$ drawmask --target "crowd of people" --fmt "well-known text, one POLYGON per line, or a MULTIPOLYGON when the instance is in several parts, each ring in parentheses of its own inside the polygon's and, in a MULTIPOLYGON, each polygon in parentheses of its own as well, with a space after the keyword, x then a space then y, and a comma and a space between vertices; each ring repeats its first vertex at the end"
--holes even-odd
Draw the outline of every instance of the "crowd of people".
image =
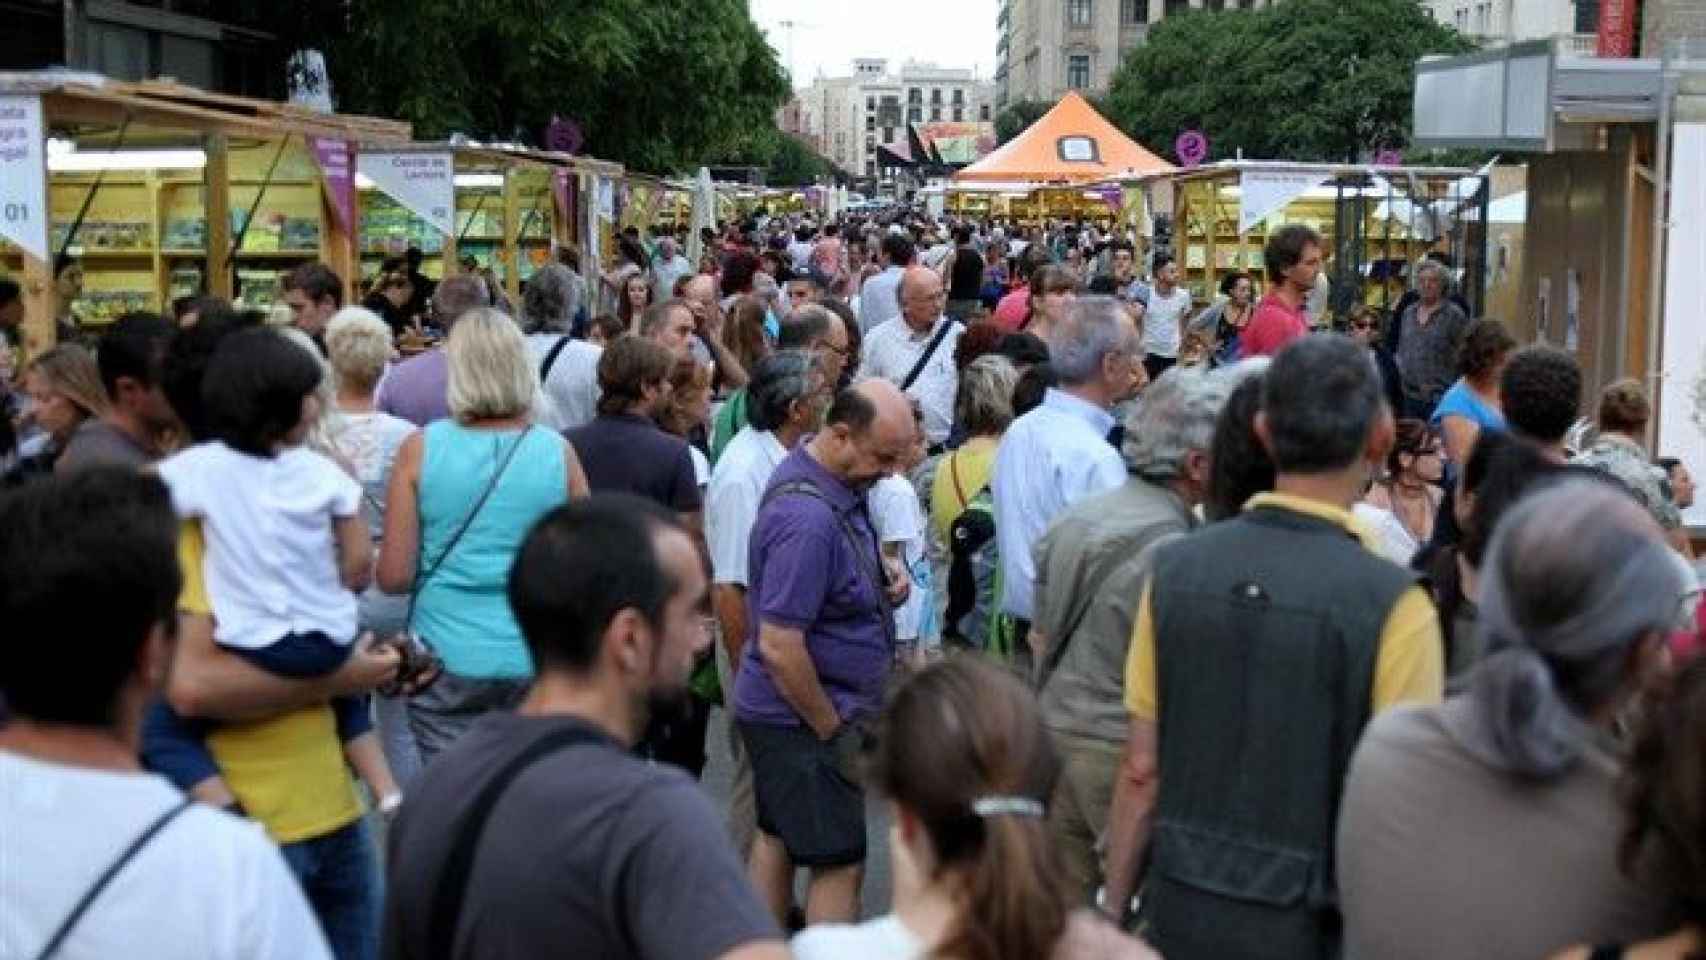
MULTIPOLYGON (((274 315, 206 297, 120 318, 86 344, 67 339, 0 377, 0 622, 0 863, 0 942, 0 955, 27 957, 528 957, 549 954, 665 958, 1616 957, 1686 958, 1705 950, 1706 616, 1681 515, 1694 501, 1688 466, 1644 447, 1652 403, 1637 380, 1606 386, 1582 435, 1583 373, 1574 358, 1470 313, 1442 257, 1417 264, 1415 291, 1390 312, 1322 297, 1323 240, 1303 225, 1273 231, 1262 277, 1231 273, 1205 307, 1167 254, 1089 226, 943 222, 906 212, 826 221, 762 215, 686 238, 625 232, 602 266, 569 249, 530 276, 517 303, 477 267, 428 280, 417 257, 385 264, 358 306, 324 264, 292 270, 274 315), (887 808, 892 911, 874 917, 863 903, 873 800, 887 808), (712 764, 733 782, 716 800, 701 785, 712 764)), ((0 279, 0 332, 18 325, 18 287, 0 279)))

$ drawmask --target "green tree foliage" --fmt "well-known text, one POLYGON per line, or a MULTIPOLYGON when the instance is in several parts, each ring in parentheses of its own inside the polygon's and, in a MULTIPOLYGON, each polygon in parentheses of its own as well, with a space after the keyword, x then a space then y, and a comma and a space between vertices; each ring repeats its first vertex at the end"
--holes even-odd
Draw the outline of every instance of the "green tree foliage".
POLYGON ((997 113, 994 122, 998 146, 1004 144, 1016 137, 1050 110, 1055 104, 1046 101, 1030 100, 1014 101, 997 113))
POLYGON ((1152 27, 1146 42, 1126 57, 1103 104, 1108 118, 1153 151, 1171 158, 1177 133, 1198 128, 1209 137, 1213 159, 1231 157, 1241 148, 1248 158, 1352 162, 1374 147, 1400 147, 1407 141, 1411 123, 1414 62, 1426 54, 1458 54, 1472 49, 1472 42, 1448 26, 1434 22, 1414 0, 1287 0, 1258 10, 1187 13, 1169 17, 1152 27))
POLYGON ((459 131, 473 138, 542 143, 545 127, 555 115, 574 120, 584 133, 582 152, 650 172, 677 173, 732 154, 756 131, 773 128, 773 113, 789 93, 774 51, 749 17, 743 0, 363 0, 348 5, 345 18, 327 17, 312 44, 326 50, 340 110, 406 119, 414 123, 417 138, 437 139, 459 131))

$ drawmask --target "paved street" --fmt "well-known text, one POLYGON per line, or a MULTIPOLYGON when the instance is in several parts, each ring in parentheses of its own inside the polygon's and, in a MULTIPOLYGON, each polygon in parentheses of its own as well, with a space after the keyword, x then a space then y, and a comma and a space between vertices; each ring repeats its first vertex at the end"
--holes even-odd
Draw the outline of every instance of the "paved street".
MULTIPOLYGON (((889 820, 884 806, 880 801, 868 798, 867 813, 867 830, 869 841, 869 852, 863 890, 863 912, 866 917, 878 916, 889 911, 892 888, 888 844, 889 820)), ((722 811, 727 809, 731 786, 731 765, 727 745, 728 724, 722 708, 713 708, 707 743, 708 761, 703 780, 704 785, 722 811)), ((799 888, 803 894, 803 872, 799 888)))

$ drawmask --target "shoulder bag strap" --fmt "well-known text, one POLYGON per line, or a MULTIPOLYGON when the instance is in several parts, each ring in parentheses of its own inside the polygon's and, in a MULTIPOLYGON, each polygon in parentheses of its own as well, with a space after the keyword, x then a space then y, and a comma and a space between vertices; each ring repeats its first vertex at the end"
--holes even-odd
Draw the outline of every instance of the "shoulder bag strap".
POLYGON ((950 330, 958 322, 950 318, 944 318, 939 328, 923 353, 908 373, 900 386, 902 393, 910 388, 920 375, 950 330))
POLYGON ((539 377, 542 386, 547 379, 548 375, 559 355, 569 343, 571 335, 565 334, 553 345, 544 358, 540 368, 539 377))
POLYGON ((47 960, 57 952, 93 903, 122 869, 130 862, 172 821, 185 811, 194 802, 188 796, 160 815, 132 841, 128 847, 115 859, 86 891, 64 919, 37 956, 37 960, 47 960))
POLYGON ((533 428, 529 426, 523 430, 501 459, 484 489, 462 521, 444 548, 430 565, 416 577, 404 622, 405 630, 409 629, 419 592, 441 567, 467 532, 498 484, 514 456, 533 428))
MULTIPOLYGON (((1051 645, 1037 669, 1035 689, 1040 692, 1064 658, 1071 641, 1114 571, 1134 555, 1122 552, 1114 552, 1109 555, 1087 583, 1087 588, 1079 595, 1077 604, 1070 610, 1059 637, 1049 637, 1051 645)), ((1173 538, 1165 537, 1150 542, 1136 555, 1140 555, 1173 538)), ((1140 538, 1146 537, 1146 532, 1138 534, 1140 538)))
POLYGON ((434 885, 429 920, 428 955, 448 959, 455 955, 455 938, 479 841, 496 804, 513 781, 529 767, 553 753, 576 745, 605 742, 602 738, 588 730, 576 727, 557 731, 538 739, 502 767, 480 790, 474 802, 455 830, 455 838, 434 885))
POLYGON ((896 641, 892 606, 888 600, 880 544, 874 535, 870 551, 864 548, 858 532, 846 515, 835 507, 815 484, 803 479, 787 483, 770 490, 761 502, 761 506, 788 494, 804 495, 820 501, 836 520, 847 543, 864 573, 870 580, 877 596, 885 638, 891 649, 896 641))
POLYGON ((969 504, 969 497, 965 494, 958 469, 958 457, 959 451, 956 450, 948 456, 951 481, 957 498, 960 510, 966 509, 969 504))

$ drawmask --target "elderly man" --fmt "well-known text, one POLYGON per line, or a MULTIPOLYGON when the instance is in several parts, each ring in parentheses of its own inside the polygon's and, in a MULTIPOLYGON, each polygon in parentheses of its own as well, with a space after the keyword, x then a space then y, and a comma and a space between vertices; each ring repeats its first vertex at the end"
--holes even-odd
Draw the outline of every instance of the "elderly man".
MULTIPOLYGON (((1047 390, 1042 404, 1012 423, 998 450, 991 480, 1003 585, 1002 612, 1015 619, 1015 636, 1026 638, 1033 618, 1036 569, 1032 549, 1058 515, 1076 502, 1120 486, 1126 480, 1126 464, 1106 439, 1116 422, 1110 409, 1135 395, 1145 381, 1138 335, 1131 316, 1114 297, 1097 296, 1078 299, 1064 320, 1056 324, 1049 338, 1051 363, 1060 385, 1047 390)), ((1015 654, 1028 661, 1030 651, 1022 644, 1015 654)))
POLYGON ((1255 496, 1241 515, 1155 549, 1127 657, 1124 694, 1131 723, 1108 826, 1107 905, 1118 913, 1128 904, 1145 848, 1151 852, 1142 906, 1154 946, 1169 957, 1338 957, 1342 925, 1334 901, 1334 827, 1346 770, 1361 732, 1372 716, 1401 702, 1439 700, 1443 683, 1443 648, 1436 611, 1415 575, 1377 556, 1350 512, 1392 446, 1394 429, 1375 370, 1349 338, 1314 334, 1285 347, 1264 374, 1262 402, 1252 428, 1277 469, 1274 491, 1255 496))
POLYGON ((1149 387, 1126 427, 1123 453, 1129 477, 1121 487, 1076 503, 1056 520, 1037 548, 1036 616, 1033 631, 1043 642, 1039 674, 1044 717, 1066 761, 1050 812, 1050 824, 1081 903, 1090 903, 1101 878, 1095 844, 1104 829, 1128 726, 1123 702, 1123 671, 1135 616, 1135 605, 1150 566, 1151 546, 1176 538, 1195 526, 1194 508, 1205 498, 1210 476, 1209 451, 1217 417, 1239 376, 1235 370, 1214 372, 1174 368, 1149 387))
POLYGON ((897 288, 901 315, 872 329, 864 341, 859 379, 878 378, 893 382, 904 393, 918 401, 924 412, 924 428, 931 455, 939 454, 952 428, 958 373, 953 358, 964 325, 942 313, 946 300, 941 276, 924 266, 906 269, 897 288))
POLYGON ((1400 331, 1396 359, 1405 390, 1406 416, 1427 421, 1443 394, 1457 377, 1457 353, 1471 320, 1461 308, 1445 296, 1449 280, 1446 267, 1433 259, 1424 259, 1418 266, 1418 300, 1406 308, 1399 318, 1400 331))
MULTIPOLYGON (((443 344, 393 367, 379 384, 376 401, 378 409, 421 426, 450 416, 447 397, 448 381, 448 364, 443 344)), ((457 319, 471 309, 492 305, 488 290, 481 276, 471 273, 459 273, 439 283, 432 297, 431 306, 434 321, 447 335, 457 319)))
POLYGON ((653 302, 660 302, 676 296, 676 284, 684 277, 692 275, 695 271, 694 265, 680 252, 675 239, 666 235, 658 240, 653 267, 654 287, 653 302))
POLYGON ((810 867, 805 913, 812 922, 847 922, 857 918, 862 865, 866 855, 865 798, 850 769, 863 723, 875 716, 894 661, 891 604, 905 600, 907 581, 878 563, 878 543, 865 502, 870 487, 903 464, 916 435, 910 403, 892 384, 870 380, 838 394, 827 415, 825 427, 776 466, 759 508, 749 544, 746 634, 734 689, 733 707, 753 768, 759 833, 748 864, 751 878, 780 922, 791 898, 794 866, 810 867))
POLYGON ((596 416, 600 391, 596 369, 604 347, 585 340, 573 338, 569 332, 577 311, 575 275, 564 265, 553 263, 541 267, 529 281, 523 300, 523 323, 530 355, 539 373, 544 403, 539 423, 557 431, 571 430, 587 424, 596 416))
MULTIPOLYGON (((800 440, 820 427, 830 391, 820 358, 807 350, 785 349, 759 361, 744 395, 746 422, 724 450, 713 471, 706 496, 705 528, 712 569, 711 599, 723 642, 717 664, 724 689, 733 688, 733 668, 739 664, 747 630, 748 548, 756 516, 771 474, 800 440)), ((742 856, 749 851, 755 829, 751 767, 731 722, 729 742, 735 766, 730 807, 730 828, 742 856)))

